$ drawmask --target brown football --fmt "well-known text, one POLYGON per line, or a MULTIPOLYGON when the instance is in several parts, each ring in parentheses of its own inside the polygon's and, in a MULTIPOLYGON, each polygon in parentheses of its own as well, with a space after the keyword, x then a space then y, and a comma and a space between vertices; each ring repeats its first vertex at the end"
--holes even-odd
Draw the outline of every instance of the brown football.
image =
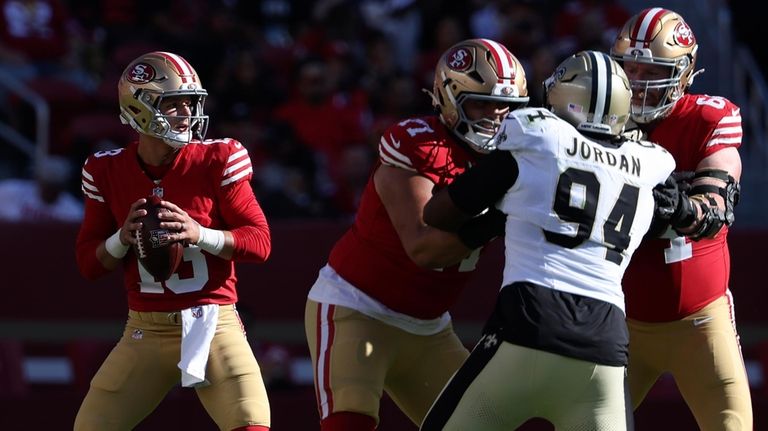
POLYGON ((137 220, 142 223, 142 227, 135 231, 137 243, 133 248, 140 264, 158 281, 165 281, 175 272, 181 260, 183 253, 183 246, 181 242, 170 240, 170 234, 175 233, 159 226, 162 220, 158 216, 161 211, 168 211, 160 205, 161 198, 153 195, 147 198, 147 202, 139 208, 147 209, 147 215, 137 220))

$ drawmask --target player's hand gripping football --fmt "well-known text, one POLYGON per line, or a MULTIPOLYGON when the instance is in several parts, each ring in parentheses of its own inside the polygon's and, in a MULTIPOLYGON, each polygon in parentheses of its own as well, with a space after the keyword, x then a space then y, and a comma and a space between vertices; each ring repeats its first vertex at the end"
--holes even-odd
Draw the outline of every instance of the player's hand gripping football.
POLYGON ((169 211, 160 213, 161 222, 160 226, 167 229, 172 232, 176 232, 172 236, 172 240, 190 244, 196 244, 200 237, 200 231, 198 222, 191 218, 188 213, 172 202, 163 200, 160 205, 169 211))
POLYGON ((144 197, 134 202, 131 206, 123 225, 120 230, 120 243, 128 245, 136 245, 137 241, 135 235, 135 231, 141 229, 142 224, 138 219, 147 215, 146 209, 140 207, 148 201, 144 197))

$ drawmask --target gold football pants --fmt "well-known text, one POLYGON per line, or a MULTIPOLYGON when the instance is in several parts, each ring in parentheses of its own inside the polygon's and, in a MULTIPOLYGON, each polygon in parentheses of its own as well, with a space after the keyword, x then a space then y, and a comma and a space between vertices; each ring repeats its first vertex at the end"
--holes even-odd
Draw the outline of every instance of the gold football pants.
POLYGON ((702 431, 752 431, 753 423, 751 397, 737 332, 734 324, 730 294, 714 301, 701 310, 681 320, 661 323, 648 323, 628 320, 630 338, 629 359, 629 384, 633 405, 637 408, 660 376, 667 371, 671 374, 702 431))
MULTIPOLYGON (((165 312, 139 312, 131 311, 123 336, 104 362, 92 380, 90 387, 77 415, 74 427, 76 431, 109 431, 131 430, 156 408, 170 390, 180 383, 181 375, 177 365, 180 360, 181 336, 181 318, 165 312)), ((241 322, 233 305, 224 305, 219 308, 217 328, 212 341, 205 377, 211 385, 194 388, 203 406, 221 430, 229 430, 248 425, 270 426, 270 409, 265 388, 258 365, 245 335, 241 322)))
POLYGON ((374 418, 378 424, 380 400, 384 391, 415 424, 419 425, 431 405, 453 373, 457 370, 469 353, 454 332, 451 326, 433 335, 416 335, 374 319, 354 310, 345 307, 318 303, 308 299, 305 311, 305 328, 315 375, 315 386, 320 418, 324 419, 334 412, 353 412, 367 415, 374 418))

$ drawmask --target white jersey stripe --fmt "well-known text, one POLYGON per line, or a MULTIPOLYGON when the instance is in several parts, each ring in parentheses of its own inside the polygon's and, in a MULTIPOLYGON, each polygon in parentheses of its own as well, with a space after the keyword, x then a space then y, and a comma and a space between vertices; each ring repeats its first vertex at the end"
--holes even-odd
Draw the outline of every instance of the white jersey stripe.
POLYGON ((713 132, 713 136, 729 134, 736 134, 740 135, 743 133, 742 128, 743 127, 738 126, 736 127, 720 127, 716 128, 713 132))
POLYGON ((83 188, 83 192, 86 197, 96 200, 100 202, 104 202, 104 200, 101 196, 93 194, 89 192, 83 188))
POLYGON ((88 182, 84 181, 82 181, 82 184, 83 188, 84 188, 97 193, 101 193, 100 192, 96 186, 88 182))
POLYGON ((237 174, 225 179, 221 182, 221 186, 224 186, 234 182, 253 172, 253 170, 250 166, 249 168, 242 171, 237 174))
POLYGON ((418 172, 416 169, 409 165, 404 164, 396 160, 391 158, 385 154, 380 154, 380 159, 384 165, 392 166, 404 169, 410 171, 414 172, 418 172))
POLYGON ((729 138, 723 137, 715 139, 712 139, 707 142, 706 147, 717 145, 737 145, 741 143, 741 136, 733 137, 729 138))
POLYGON ((82 176, 83 176, 87 179, 92 182, 94 182, 94 179, 92 175, 85 170, 85 168, 83 168, 81 172, 82 176))
POLYGON ((229 163, 244 156, 248 154, 248 153, 247 149, 243 148, 243 149, 234 153, 230 155, 227 161, 227 163, 229 163))
POLYGON ((245 166, 250 166, 251 164, 250 158, 245 158, 239 162, 228 166, 223 173, 223 177, 226 177, 245 166))
POLYGON ((398 160, 402 163, 412 166, 412 161, 406 156, 401 153, 383 137, 380 139, 379 153, 382 159, 385 155, 398 160))

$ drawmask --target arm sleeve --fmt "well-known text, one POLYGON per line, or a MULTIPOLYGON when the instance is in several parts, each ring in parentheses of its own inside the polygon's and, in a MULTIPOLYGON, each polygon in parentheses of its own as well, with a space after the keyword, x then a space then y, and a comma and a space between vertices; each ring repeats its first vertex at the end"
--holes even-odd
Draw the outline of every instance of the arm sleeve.
POLYGON ((96 256, 96 250, 101 243, 116 231, 118 227, 114 223, 112 215, 107 205, 90 198, 86 197, 84 217, 76 241, 76 259, 80 273, 88 280, 94 280, 110 272, 110 271, 103 266, 96 256))
POLYGON ((457 177, 455 181, 448 186, 448 192, 456 207, 467 215, 474 216, 492 206, 505 195, 508 190, 516 181, 519 173, 517 162, 512 154, 508 151, 496 150, 482 159, 477 166, 457 177))
POLYGON ((266 261, 271 252, 271 233, 265 216, 258 202, 248 181, 239 181, 229 187, 225 187, 221 210, 223 217, 234 239, 233 260, 238 261, 256 262, 260 263, 266 261))

